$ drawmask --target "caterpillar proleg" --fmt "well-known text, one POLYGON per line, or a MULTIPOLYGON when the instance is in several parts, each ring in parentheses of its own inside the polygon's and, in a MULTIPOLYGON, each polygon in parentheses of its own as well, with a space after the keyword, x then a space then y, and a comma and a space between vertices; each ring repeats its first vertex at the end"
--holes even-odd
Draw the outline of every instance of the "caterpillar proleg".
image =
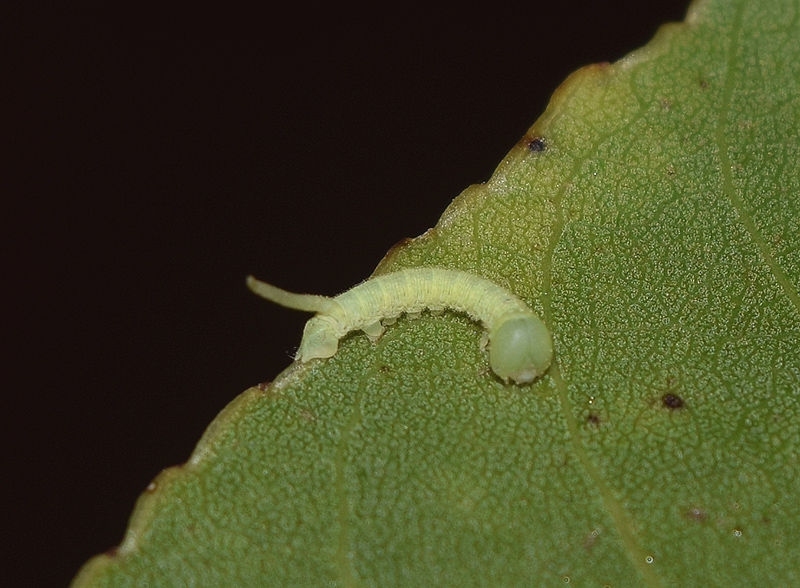
POLYGON ((551 334, 543 322, 522 300, 506 289, 490 281, 466 272, 439 268, 416 268, 403 270, 372 278, 335 297, 291 293, 248 276, 247 285, 256 294, 285 307, 316 313, 306 324, 296 359, 304 363, 315 358, 330 358, 337 352, 339 340, 352 330, 362 330, 373 342, 382 335, 385 326, 404 313, 419 313, 427 309, 436 313, 448 309, 464 313, 485 325, 488 333, 490 367, 505 382, 511 380, 519 384, 531 382, 547 370, 552 360, 553 350, 551 334))

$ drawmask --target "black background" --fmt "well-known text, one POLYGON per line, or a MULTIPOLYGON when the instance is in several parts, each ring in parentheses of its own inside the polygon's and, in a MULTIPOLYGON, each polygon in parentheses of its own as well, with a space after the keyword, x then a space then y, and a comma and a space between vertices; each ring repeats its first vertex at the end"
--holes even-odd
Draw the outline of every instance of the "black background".
POLYGON ((686 1, 521 3, 512 9, 490 3, 472 12, 460 8, 449 12, 281 6, 280 12, 159 12, 53 13, 14 15, 4 55, 10 69, 3 120, 7 147, 2 241, 7 297, 5 312, 9 377, 4 400, 6 523, 12 576, 24 572, 12 586, 65 586, 86 559, 119 543, 136 497, 162 468, 185 461, 207 425, 229 400, 251 385, 270 379, 287 366, 307 316, 260 301, 243 287, 248 272, 292 290, 334 294, 367 277, 392 244, 431 228, 450 201, 470 184, 482 182, 543 111, 552 92, 570 72, 587 63, 616 60, 650 40, 659 24, 684 18, 686 1))

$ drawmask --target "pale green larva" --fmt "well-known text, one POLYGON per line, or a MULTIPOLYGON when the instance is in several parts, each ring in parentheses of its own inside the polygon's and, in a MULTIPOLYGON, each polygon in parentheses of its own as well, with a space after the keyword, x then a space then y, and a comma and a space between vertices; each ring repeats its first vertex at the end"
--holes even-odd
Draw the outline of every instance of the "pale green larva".
POLYGON ((291 293, 248 276, 247 285, 255 294, 286 307, 316 313, 306 324, 296 359, 304 363, 315 358, 330 358, 337 352, 339 340, 352 330, 362 330, 374 341, 383 334, 384 325, 404 313, 419 313, 427 309, 438 311, 449 309, 464 313, 486 325, 490 345, 489 358, 491 368, 502 380, 523 383, 531 382, 547 370, 553 358, 553 348, 551 334, 541 319, 520 299, 509 291, 487 280, 466 272, 439 268, 418 268, 402 270, 370 279, 335 297, 291 293))

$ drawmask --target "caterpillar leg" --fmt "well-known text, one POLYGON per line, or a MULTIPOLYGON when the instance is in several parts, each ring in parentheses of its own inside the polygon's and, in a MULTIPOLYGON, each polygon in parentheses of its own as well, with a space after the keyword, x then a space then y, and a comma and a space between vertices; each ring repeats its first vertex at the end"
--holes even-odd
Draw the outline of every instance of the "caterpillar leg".
POLYGON ((369 325, 368 325, 362 329, 364 333, 368 336, 370 340, 374 342, 378 340, 382 335, 385 330, 383 324, 379 321, 377 321, 369 325))

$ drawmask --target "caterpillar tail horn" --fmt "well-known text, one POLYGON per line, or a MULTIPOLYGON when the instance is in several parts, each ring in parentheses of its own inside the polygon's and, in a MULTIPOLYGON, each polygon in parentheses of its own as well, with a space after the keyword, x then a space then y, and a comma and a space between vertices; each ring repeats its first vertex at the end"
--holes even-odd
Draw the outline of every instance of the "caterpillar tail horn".
POLYGON ((340 306, 333 298, 320 295, 303 294, 293 293, 261 281, 251 275, 246 278, 246 283, 249 289, 257 295, 270 301, 285 307, 302 311, 324 314, 331 314, 334 310, 340 306))

